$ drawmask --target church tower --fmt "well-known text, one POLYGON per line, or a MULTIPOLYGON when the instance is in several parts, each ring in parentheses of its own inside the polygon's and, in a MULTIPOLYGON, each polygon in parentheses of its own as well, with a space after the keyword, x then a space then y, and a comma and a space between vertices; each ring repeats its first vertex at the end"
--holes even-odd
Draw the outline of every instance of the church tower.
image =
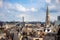
POLYGON ((46 27, 49 27, 50 25, 50 19, 48 7, 47 5, 46 16, 46 27))

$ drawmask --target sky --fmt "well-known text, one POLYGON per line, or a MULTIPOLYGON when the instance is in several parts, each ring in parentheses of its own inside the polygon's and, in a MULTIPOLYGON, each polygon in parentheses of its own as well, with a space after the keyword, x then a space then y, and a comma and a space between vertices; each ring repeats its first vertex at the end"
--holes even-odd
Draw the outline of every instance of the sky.
POLYGON ((60 16, 60 0, 0 0, 0 21, 22 21, 22 17, 24 16, 25 21, 39 21, 44 22, 46 18, 46 14, 47 4, 48 6, 50 17, 50 21, 54 21, 57 20, 57 17, 60 16))

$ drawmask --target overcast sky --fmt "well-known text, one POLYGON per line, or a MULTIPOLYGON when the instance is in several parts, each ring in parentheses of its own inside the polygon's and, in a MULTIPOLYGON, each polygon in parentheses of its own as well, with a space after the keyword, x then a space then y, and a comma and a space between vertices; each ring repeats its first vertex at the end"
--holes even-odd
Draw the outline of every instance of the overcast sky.
POLYGON ((50 17, 51 22, 52 21, 57 20, 57 16, 59 16, 60 14, 60 0, 0 0, 0 21, 22 21, 22 16, 26 17, 25 18, 25 21, 41 21, 41 22, 45 21, 46 12, 47 4, 48 4, 49 11, 50 17))

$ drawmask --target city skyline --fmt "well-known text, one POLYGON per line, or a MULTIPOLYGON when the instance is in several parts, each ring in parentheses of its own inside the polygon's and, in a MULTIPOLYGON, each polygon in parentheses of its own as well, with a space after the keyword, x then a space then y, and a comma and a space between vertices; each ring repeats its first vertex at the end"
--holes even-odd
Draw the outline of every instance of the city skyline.
POLYGON ((50 16, 50 20, 52 21, 57 20, 57 16, 60 16, 60 7, 59 3, 60 5, 60 0, 17 0, 19 1, 15 0, 0 0, 0 21, 22 21, 22 16, 24 16, 26 22, 27 21, 43 21, 41 22, 45 21, 46 17, 46 12, 47 6, 48 4, 48 9, 50 16))

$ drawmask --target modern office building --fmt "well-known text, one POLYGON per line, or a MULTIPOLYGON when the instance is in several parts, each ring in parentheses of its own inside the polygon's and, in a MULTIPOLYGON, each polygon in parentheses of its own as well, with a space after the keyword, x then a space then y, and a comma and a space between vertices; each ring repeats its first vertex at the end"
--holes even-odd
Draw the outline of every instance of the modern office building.
POLYGON ((57 21, 55 21, 55 25, 60 26, 60 16, 58 16, 57 19, 57 21))
POLYGON ((60 21, 60 16, 58 16, 58 20, 60 21))

